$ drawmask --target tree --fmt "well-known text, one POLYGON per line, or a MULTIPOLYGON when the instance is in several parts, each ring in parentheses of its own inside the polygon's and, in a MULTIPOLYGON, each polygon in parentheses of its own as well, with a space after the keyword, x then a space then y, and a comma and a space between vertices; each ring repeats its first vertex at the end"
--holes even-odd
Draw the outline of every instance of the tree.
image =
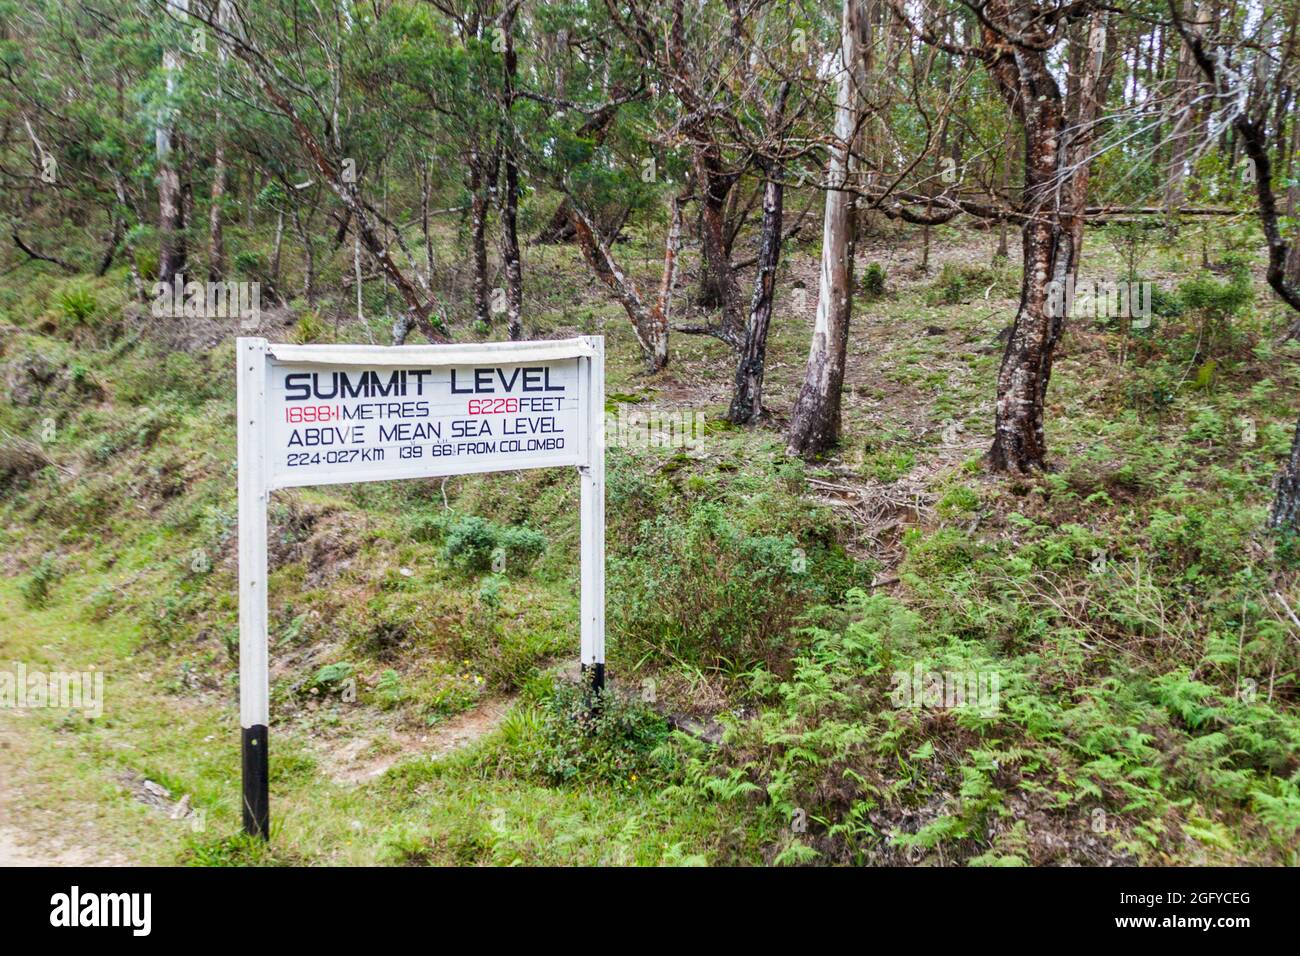
MULTIPOLYGON (((728 412, 728 419, 734 424, 756 424, 763 415, 762 403, 767 341, 775 298, 776 274, 783 240, 784 216, 784 175, 779 162, 768 155, 757 160, 763 173, 762 216, 753 297, 737 363, 733 393, 728 412)), ((771 124, 779 127, 789 89, 789 81, 782 84, 771 124)))
MULTIPOLYGON (((1001 97, 1019 121, 1024 135, 1024 181, 1021 205, 1023 277, 1019 304, 998 372, 993 442, 987 460, 994 471, 1026 473, 1045 468, 1047 451, 1044 429, 1046 394, 1065 316, 1051 304, 1050 288, 1064 286, 1078 271, 1093 141, 1104 92, 1106 19, 1101 5, 1091 0, 1045 3, 1034 0, 962 0, 977 20, 979 43, 955 42, 931 23, 910 30, 926 42, 956 55, 979 59, 1001 97), (1067 80, 1075 92, 1070 110, 1053 70, 1056 52, 1066 41, 1084 46, 1067 60, 1067 80), (1086 21, 1087 31, 1070 31, 1072 22, 1086 21)), ((898 0, 891 0, 898 17, 909 16, 898 0)))
POLYGON ((824 453, 837 443, 840 431, 841 393, 844 379, 848 331, 853 305, 854 193, 847 188, 853 143, 860 125, 861 72, 863 52, 869 48, 868 20, 861 0, 844 0, 839 50, 835 61, 836 91, 833 138, 826 193, 818 302, 805 378, 792 414, 787 440, 787 453, 808 458, 824 453))
MULTIPOLYGON (((1265 279, 1280 299, 1293 310, 1300 314, 1300 289, 1290 280, 1286 268, 1293 244, 1285 238, 1273 190, 1274 176, 1269 133, 1275 117, 1284 115, 1278 106, 1289 97, 1288 85, 1296 82, 1300 59, 1294 28, 1300 5, 1291 5, 1288 24, 1277 10, 1259 19, 1251 34, 1243 37, 1224 32, 1211 35, 1207 24, 1187 21, 1175 0, 1170 0, 1171 18, 1202 74, 1213 87, 1218 126, 1231 126, 1253 170, 1257 210, 1266 245, 1268 260, 1265 279)), ((1300 532, 1300 424, 1298 420, 1289 455, 1279 472, 1269 523, 1273 529, 1300 532)), ((1291 338, 1300 330, 1300 318, 1296 319, 1287 335, 1291 338)))
MULTIPOLYGON (((160 240, 159 281, 169 285, 186 267, 185 219, 180 178, 176 158, 178 136, 175 126, 178 110, 175 104, 181 62, 178 51, 169 46, 164 49, 162 61, 165 89, 165 97, 155 129, 155 147, 158 170, 158 216, 160 240)), ((188 0, 167 0, 183 23, 189 7, 188 0)))

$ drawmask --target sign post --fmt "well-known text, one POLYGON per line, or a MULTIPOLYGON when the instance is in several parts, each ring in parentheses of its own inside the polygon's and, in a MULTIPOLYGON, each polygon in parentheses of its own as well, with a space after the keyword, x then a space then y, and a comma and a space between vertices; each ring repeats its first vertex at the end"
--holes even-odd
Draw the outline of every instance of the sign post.
POLYGON ((281 488, 564 466, 576 466, 581 476, 581 666, 594 688, 604 687, 604 337, 590 336, 570 340, 430 346, 278 345, 259 338, 237 339, 240 690, 244 831, 269 838, 268 755, 269 701, 267 583, 267 508, 270 491, 281 488))

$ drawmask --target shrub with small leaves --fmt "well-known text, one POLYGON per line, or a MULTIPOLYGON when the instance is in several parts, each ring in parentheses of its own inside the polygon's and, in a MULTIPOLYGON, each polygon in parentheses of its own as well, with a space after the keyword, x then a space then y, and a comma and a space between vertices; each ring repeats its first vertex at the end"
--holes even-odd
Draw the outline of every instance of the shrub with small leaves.
POLYGON ((581 784, 600 783, 630 788, 651 775, 657 776, 665 769, 662 752, 656 753, 669 736, 670 728, 663 718, 638 701, 630 700, 609 692, 593 692, 583 685, 566 683, 558 686, 543 704, 539 747, 533 753, 530 770, 553 784, 581 784))
POLYGON ((34 609, 40 609, 48 604, 51 590, 59 575, 56 564, 52 556, 46 555, 37 564, 20 585, 20 591, 27 606, 34 609))
POLYGON ((879 298, 885 294, 886 288, 886 274, 883 266, 877 262, 871 262, 864 272, 862 282, 862 290, 866 301, 871 301, 879 298))
POLYGON ((524 573, 546 549, 546 537, 539 532, 523 527, 501 527, 479 516, 454 516, 435 523, 437 528, 421 525, 420 534, 433 535, 439 527, 444 535, 443 555, 454 567, 467 573, 482 572, 491 569, 516 574, 524 573))

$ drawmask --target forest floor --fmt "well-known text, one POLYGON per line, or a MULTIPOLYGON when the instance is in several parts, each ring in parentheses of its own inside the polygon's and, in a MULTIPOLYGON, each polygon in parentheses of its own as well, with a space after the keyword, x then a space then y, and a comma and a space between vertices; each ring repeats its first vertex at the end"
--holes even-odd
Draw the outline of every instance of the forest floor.
MULTIPOLYGON (((1300 387, 1293 346, 1272 344, 1286 320, 1253 275, 1254 301, 1231 316, 1187 309, 1141 336, 1114 322, 1075 321, 1067 330, 1053 374, 1047 430, 1054 471, 1031 479, 999 479, 984 470, 1001 333, 1014 316, 1019 269, 990 263, 994 236, 941 228, 924 271, 919 243, 888 232, 860 243, 857 274, 876 261, 888 276, 883 296, 859 295, 851 331, 840 449, 813 466, 785 459, 782 432, 802 378, 816 293, 816 247, 791 244, 768 351, 767 424, 751 432, 722 422, 734 369, 728 347, 712 339, 674 334, 670 367, 647 377, 626 321, 567 246, 529 249, 527 326, 536 337, 606 334, 609 412, 659 408, 704 414, 700 448, 611 448, 608 497, 610 675, 626 692, 599 726, 578 730, 565 673, 577 652, 577 482, 554 471, 278 492, 272 507, 272 841, 267 848, 240 838, 232 331, 195 338, 122 320, 122 274, 97 282, 26 271, 0 295, 0 545, 0 662, 108 675, 104 714, 0 711, 0 861, 155 863, 1052 864, 1294 862, 1300 807, 1297 572, 1262 531, 1270 479, 1289 439, 1300 387), (999 711, 891 704, 890 678, 915 666, 927 674, 998 675, 999 711), (545 548, 493 575, 464 544, 471 530, 506 548, 519 526, 541 533, 545 548), (89 317, 68 305, 74 282, 98 299, 89 317)), ((1203 273, 1192 238, 1146 251, 1143 275, 1169 293, 1190 279, 1223 286, 1223 272, 1203 273)), ((333 321, 304 308, 260 333, 273 340, 331 337, 333 321)), ((1120 260, 1101 235, 1089 236, 1085 275, 1115 278, 1120 260)), ((652 280, 654 242, 619 244, 638 278, 652 280)), ((339 340, 383 339, 383 319, 343 326, 339 340)))

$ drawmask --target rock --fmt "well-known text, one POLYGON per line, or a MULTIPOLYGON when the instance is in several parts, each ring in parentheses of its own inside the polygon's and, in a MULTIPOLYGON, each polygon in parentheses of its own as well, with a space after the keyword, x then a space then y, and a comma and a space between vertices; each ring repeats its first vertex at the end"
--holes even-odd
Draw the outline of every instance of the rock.
POLYGON ((174 820, 178 820, 186 818, 192 812, 190 795, 186 794, 175 804, 170 813, 170 818, 174 820))

